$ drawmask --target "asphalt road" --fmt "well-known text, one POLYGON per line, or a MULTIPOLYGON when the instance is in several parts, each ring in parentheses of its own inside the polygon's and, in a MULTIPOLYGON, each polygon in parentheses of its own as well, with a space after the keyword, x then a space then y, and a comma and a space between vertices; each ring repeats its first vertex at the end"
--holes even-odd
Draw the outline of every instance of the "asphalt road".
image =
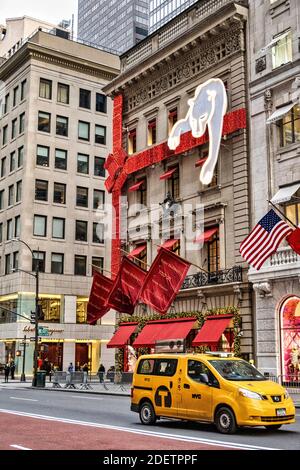
POLYGON ((293 425, 287 425, 276 431, 268 431, 263 428, 246 428, 238 430, 237 434, 226 436, 216 432, 214 426, 175 420, 159 420, 155 426, 144 426, 140 424, 138 414, 130 412, 130 398, 126 397, 102 395, 90 395, 41 390, 23 389, 9 389, 1 388, 0 393, 0 449, 18 448, 39 449, 45 448, 50 449, 172 449, 277 449, 300 450, 300 409, 297 410, 297 422, 293 425), (48 436, 44 448, 40 436, 48 436))

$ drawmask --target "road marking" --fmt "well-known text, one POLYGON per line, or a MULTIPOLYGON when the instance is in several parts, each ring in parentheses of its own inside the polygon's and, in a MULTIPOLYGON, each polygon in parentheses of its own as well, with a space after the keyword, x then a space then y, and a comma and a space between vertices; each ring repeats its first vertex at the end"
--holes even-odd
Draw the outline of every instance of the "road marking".
POLYGON ((19 445, 10 445, 10 447, 11 447, 22 450, 31 450, 33 449, 29 448, 19 445))
POLYGON ((176 440, 193 443, 198 443, 229 448, 235 448, 247 450, 280 450, 282 449, 265 447, 254 445, 250 445, 233 442, 230 442, 212 439, 200 438, 154 431, 143 430, 118 426, 96 423, 92 422, 82 421, 37 414, 16 411, 12 410, 0 409, 0 413, 3 413, 43 420, 60 422, 61 423, 72 424, 91 427, 105 429, 120 431, 141 435, 155 437, 159 437, 165 439, 176 440))
POLYGON ((71 397, 76 398, 86 399, 93 400, 104 400, 104 398, 89 397, 83 396, 79 396, 79 394, 77 395, 71 395, 71 397))
POLYGON ((39 401, 37 399, 33 399, 18 397, 8 397, 11 399, 18 400, 31 401, 35 402, 39 401))

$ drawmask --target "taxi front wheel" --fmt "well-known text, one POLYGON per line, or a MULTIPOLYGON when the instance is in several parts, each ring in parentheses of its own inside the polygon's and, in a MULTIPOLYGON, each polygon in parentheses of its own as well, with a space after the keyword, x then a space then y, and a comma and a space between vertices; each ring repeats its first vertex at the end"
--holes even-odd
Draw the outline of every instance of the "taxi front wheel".
POLYGON ((155 423, 156 419, 156 417, 154 409, 151 403, 149 402, 145 402, 141 405, 139 415, 140 417, 140 421, 145 425, 151 425, 155 423))
POLYGON ((236 432, 237 427, 235 418, 234 414, 229 408, 225 407, 221 407, 217 412, 215 418, 215 424, 219 432, 226 434, 232 434, 236 432))

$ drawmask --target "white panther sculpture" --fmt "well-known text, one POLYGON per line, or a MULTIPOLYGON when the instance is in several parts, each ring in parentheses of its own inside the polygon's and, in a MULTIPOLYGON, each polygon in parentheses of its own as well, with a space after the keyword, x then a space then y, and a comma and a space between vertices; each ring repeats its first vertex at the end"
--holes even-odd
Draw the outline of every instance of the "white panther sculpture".
POLYGON ((190 130, 194 138, 200 138, 204 133, 207 125, 209 136, 209 152, 208 157, 202 167, 200 175, 200 181, 204 184, 209 184, 212 180, 218 157, 222 134, 223 119, 227 109, 227 96, 224 84, 221 79, 211 79, 197 87, 195 93, 195 98, 188 100, 189 109, 185 118, 178 121, 173 127, 168 140, 168 145, 170 149, 175 150, 180 143, 180 135, 190 130))

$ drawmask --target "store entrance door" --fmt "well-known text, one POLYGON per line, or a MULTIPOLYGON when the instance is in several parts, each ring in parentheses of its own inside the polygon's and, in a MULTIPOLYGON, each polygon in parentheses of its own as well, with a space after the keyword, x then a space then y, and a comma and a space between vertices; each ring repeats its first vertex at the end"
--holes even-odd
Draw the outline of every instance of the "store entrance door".
POLYGON ((75 356, 75 366, 77 370, 81 370, 80 369, 84 364, 88 364, 89 358, 89 345, 86 343, 76 343, 75 356))

